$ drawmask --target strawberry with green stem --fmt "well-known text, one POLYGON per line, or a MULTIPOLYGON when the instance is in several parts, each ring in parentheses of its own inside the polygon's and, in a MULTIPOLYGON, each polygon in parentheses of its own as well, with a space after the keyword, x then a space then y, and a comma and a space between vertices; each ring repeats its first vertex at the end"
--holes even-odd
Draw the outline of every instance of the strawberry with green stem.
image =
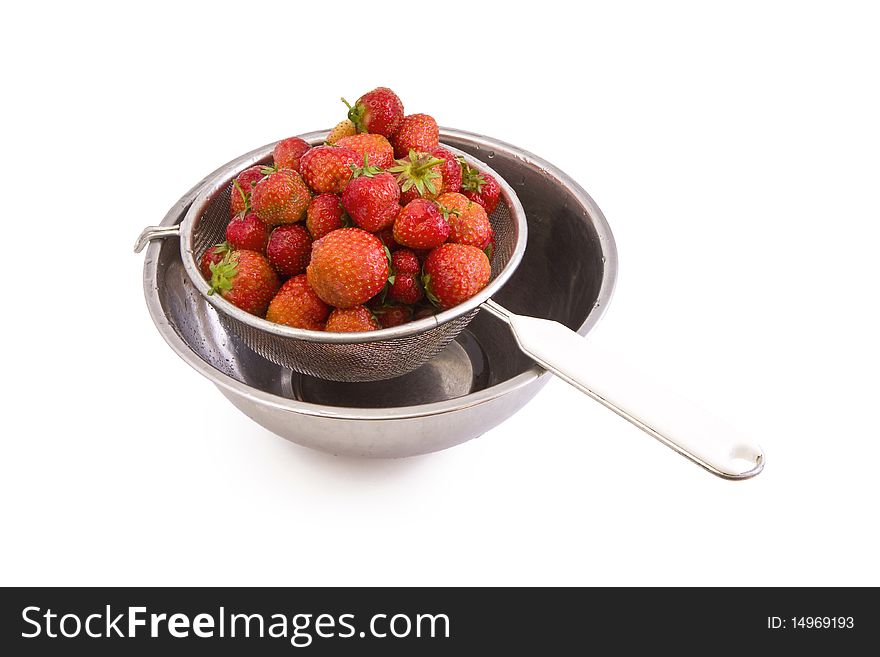
POLYGON ((342 194, 342 206, 356 225, 370 232, 377 232, 392 226, 399 211, 400 190, 393 175, 368 164, 368 157, 365 153, 363 167, 353 168, 352 179, 342 194))
POLYGON ((416 198, 434 199, 442 192, 442 167, 445 161, 428 153, 411 150, 406 158, 402 158, 395 161, 396 166, 388 169, 389 173, 395 173, 401 190, 401 203, 405 205, 416 198))
POLYGON ((221 262, 210 265, 211 276, 209 294, 219 293, 223 298, 245 311, 264 318, 270 302, 278 290, 280 285, 276 273, 265 256, 253 251, 241 250, 239 251, 228 251, 221 262))
POLYGON ((342 101, 348 108, 348 118, 354 125, 358 132, 378 134, 389 139, 395 135, 404 117, 404 110, 403 105, 399 98, 391 89, 384 87, 379 87, 361 96, 352 107, 343 97, 342 101))
POLYGON ((478 170, 470 166, 463 158, 459 158, 462 168, 462 176, 461 191, 468 198, 484 207, 487 214, 491 215, 497 206, 500 198, 501 190, 500 186, 492 175, 478 170))
POLYGON ((217 264, 222 261, 226 254, 231 250, 231 246, 226 242, 222 242, 207 249, 203 254, 200 260, 199 269, 205 279, 210 282, 212 274, 211 271, 211 265, 217 264))

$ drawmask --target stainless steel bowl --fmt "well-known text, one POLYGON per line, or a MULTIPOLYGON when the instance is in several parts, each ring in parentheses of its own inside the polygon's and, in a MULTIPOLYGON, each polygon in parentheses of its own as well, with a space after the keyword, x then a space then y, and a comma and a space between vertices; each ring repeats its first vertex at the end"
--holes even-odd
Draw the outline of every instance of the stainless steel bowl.
MULTIPOLYGON (((480 435, 515 413, 539 391, 551 376, 520 353, 508 327, 488 313, 482 313, 439 355, 411 374, 379 383, 338 383, 293 373, 257 355, 222 327, 216 313, 192 285, 181 263, 178 238, 172 236, 149 244, 144 265, 144 290, 150 314, 164 339, 191 366, 212 381, 237 408, 270 431, 299 444, 332 453, 372 457, 403 457, 445 449, 480 435)), ((459 130, 441 129, 441 141, 486 161, 514 188, 526 211, 529 235, 525 256, 513 276, 494 298, 513 312, 553 319, 585 336, 601 317, 613 291, 617 268, 616 246, 606 220, 590 196, 567 175, 540 158, 503 142, 459 130)), ((180 222, 201 186, 200 182, 169 211, 161 225, 169 227, 180 222)))

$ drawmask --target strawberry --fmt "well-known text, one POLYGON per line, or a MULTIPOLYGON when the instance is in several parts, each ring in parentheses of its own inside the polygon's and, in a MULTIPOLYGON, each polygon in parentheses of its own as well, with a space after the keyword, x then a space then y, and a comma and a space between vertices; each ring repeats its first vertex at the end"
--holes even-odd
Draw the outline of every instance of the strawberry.
POLYGON ((364 156, 365 166, 354 171, 354 178, 342 193, 342 203, 345 210, 357 226, 371 232, 379 231, 392 226, 400 209, 399 201, 400 190, 393 176, 389 173, 378 172, 378 169, 366 165, 367 156, 364 156))
POLYGON ((269 237, 266 253, 270 263, 282 278, 296 276, 304 273, 311 257, 312 239, 305 227, 300 224, 278 226, 269 237))
POLYGON ((332 146, 319 146, 309 150, 300 160, 300 171, 305 181, 312 190, 317 193, 341 193, 350 180, 352 173, 352 165, 356 165, 361 161, 356 152, 348 148, 332 146))
POLYGON ((207 249, 202 256, 199 267, 202 274, 206 280, 210 282, 211 278, 211 265, 218 264, 231 249, 229 243, 223 242, 207 249))
POLYGON ((297 222, 302 218, 311 198, 310 193, 301 176, 293 170, 287 169, 276 170, 269 168, 263 170, 268 174, 254 188, 251 198, 254 212, 269 226, 297 222))
POLYGON ((368 164, 381 169, 386 169, 394 164, 394 149, 383 135, 362 133, 342 138, 336 144, 341 147, 349 148, 357 153, 360 160, 366 162, 365 158, 368 158, 368 164))
POLYGON ((444 244, 431 252, 425 262, 423 281, 428 298, 435 305, 443 309, 448 309, 472 297, 485 287, 491 275, 491 269, 487 255, 477 247, 463 244, 444 244))
POLYGON ((348 117, 354 124, 358 132, 377 134, 389 138, 395 135, 404 116, 403 104, 395 93, 386 87, 379 87, 363 95, 351 106, 343 97, 343 101, 349 109, 348 117))
POLYGON ((313 239, 317 240, 332 231, 346 226, 348 218, 345 214, 339 196, 334 194, 321 194, 312 198, 307 210, 306 225, 313 239))
POLYGON ((352 307, 344 309, 338 308, 333 310, 326 323, 325 330, 329 332, 361 332, 377 330, 382 327, 369 309, 362 305, 357 305, 352 307))
POLYGON ((462 183, 462 167, 455 155, 445 148, 441 147, 436 147, 428 152, 436 158, 443 160, 444 162, 440 169, 442 177, 441 193, 448 192, 455 192, 459 191, 462 183))
POLYGON ((250 197, 254 186, 264 177, 263 166, 257 165, 248 168, 239 174, 233 181, 233 186, 230 197, 230 216, 234 217, 248 209, 249 209, 250 197))
POLYGON ((286 168, 299 172, 299 162, 302 155, 310 149, 310 145, 302 139, 298 137, 291 137, 278 142, 273 151, 273 158, 276 169, 286 168))
POLYGON ((392 253, 392 273, 395 275, 416 275, 420 273, 422 268, 421 263, 415 252, 409 249, 402 248, 392 253))
POLYGON ((325 142, 326 145, 334 145, 342 138, 356 134, 357 130, 353 122, 348 119, 345 119, 339 123, 329 132, 325 142))
POLYGON ((373 313, 379 322, 382 328, 388 328, 400 325, 411 321, 413 317, 413 311, 411 307, 404 305, 381 304, 371 309, 373 313))
POLYGON ((389 169, 389 173, 397 173, 397 181, 401 188, 401 203, 405 205, 414 199, 422 197, 430 199, 436 198, 442 192, 442 167, 445 161, 430 154, 411 150, 407 157, 395 161, 395 166, 389 169))
POLYGON ((394 277, 394 282, 389 286, 388 295, 392 300, 405 304, 415 304, 422 300, 424 296, 424 290, 418 275, 398 275, 394 277))
POLYGON ((228 252, 221 262, 210 266, 211 276, 209 295, 217 292, 226 300, 247 312, 261 317, 265 315, 269 304, 279 288, 278 277, 265 256, 254 251, 238 250, 228 252))
POLYGON ((284 283, 269 304, 266 319, 272 322, 282 324, 296 328, 319 331, 324 330, 324 325, 332 309, 318 297, 308 284, 306 275, 302 274, 291 278, 284 283))
POLYGON ((441 195, 437 200, 450 224, 449 242, 467 244, 484 249, 493 236, 493 230, 485 210, 480 204, 473 202, 463 195, 456 192, 449 192, 441 195))
POLYGON ((415 199, 402 208, 395 221, 393 233, 395 240, 401 245, 418 249, 425 249, 437 247, 447 239, 450 231, 450 225, 444 218, 434 202, 424 199, 415 199))
POLYGON ((338 308, 349 308, 365 302, 377 294, 385 285, 389 276, 389 265, 386 250, 378 238, 359 228, 343 228, 330 233, 313 243, 311 262, 307 269, 308 282, 322 300, 338 308))
POLYGON ((462 182, 461 189, 463 194, 471 200, 482 205, 490 216, 497 206, 501 192, 499 184, 491 174, 481 172, 462 161, 462 182))
POLYGON ((266 248, 269 238, 269 227, 253 212, 245 212, 232 219, 226 229, 226 241, 234 250, 250 250, 265 254, 266 248))
POLYGON ((392 141, 397 159, 408 156, 410 150, 423 151, 429 151, 439 146, 439 130, 436 121, 430 116, 426 114, 415 114, 404 117, 397 132, 392 141))
POLYGON ((421 264, 416 254, 411 249, 399 249, 392 254, 392 277, 391 284, 388 290, 388 297, 403 304, 416 304, 424 297, 424 291, 418 277, 421 271, 421 264))
POLYGON ((377 237, 381 240, 384 246, 391 252, 393 252, 401 247, 393 237, 393 225, 375 233, 377 237))

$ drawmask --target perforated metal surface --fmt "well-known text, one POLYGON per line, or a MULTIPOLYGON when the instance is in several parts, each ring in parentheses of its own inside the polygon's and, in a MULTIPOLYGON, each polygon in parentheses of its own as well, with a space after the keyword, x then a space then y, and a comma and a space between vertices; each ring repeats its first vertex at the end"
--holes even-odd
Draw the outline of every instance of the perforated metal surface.
MULTIPOLYGON (((403 375, 415 369, 442 350, 470 321, 478 311, 478 306, 506 281, 518 263, 525 246, 525 218, 521 205, 510 187, 484 163, 465 156, 470 165, 493 175, 502 187, 501 200, 490 218, 494 229, 496 242, 490 282, 480 294, 461 305, 432 317, 389 329, 365 333, 338 334, 301 330, 275 324, 243 312, 217 295, 207 295, 208 286, 198 272, 198 261, 206 249, 223 240, 229 217, 229 202, 232 180, 245 166, 224 171, 216 178, 206 180, 204 189, 188 212, 181 227, 181 250, 186 269, 195 286, 215 307, 225 328, 235 333, 253 350, 268 360, 301 373, 335 381, 354 382, 380 380, 403 375)), ((259 161, 266 163, 271 159, 263 156, 259 161)))

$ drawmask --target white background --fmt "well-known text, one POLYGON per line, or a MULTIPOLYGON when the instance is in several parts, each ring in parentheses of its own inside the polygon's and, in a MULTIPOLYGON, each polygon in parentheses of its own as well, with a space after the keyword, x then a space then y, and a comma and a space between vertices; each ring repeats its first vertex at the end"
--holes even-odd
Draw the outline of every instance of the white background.
POLYGON ((338 1, 331 3, 151 3, 146 6, 18 3, 3 10, 2 226, 3 381, 0 578, 2 584, 663 584, 878 585, 878 323, 880 164, 877 16, 869 3, 737 3, 725 9, 703 3, 619 4, 573 11, 574 3, 441 3, 422 10, 376 9, 338 1), (398 461, 368 462, 328 456, 287 443, 247 419, 167 347, 151 323, 141 293, 142 257, 131 253, 132 241, 205 174, 246 150, 283 137, 329 126, 345 114, 338 96, 354 97, 380 84, 397 89, 409 112, 430 111, 443 124, 490 135, 529 149, 564 169, 590 192, 608 217, 618 243, 621 265, 615 298, 594 336, 726 417, 763 444, 767 470, 753 481, 733 483, 717 480, 556 380, 518 414, 478 440, 436 455, 398 461))

